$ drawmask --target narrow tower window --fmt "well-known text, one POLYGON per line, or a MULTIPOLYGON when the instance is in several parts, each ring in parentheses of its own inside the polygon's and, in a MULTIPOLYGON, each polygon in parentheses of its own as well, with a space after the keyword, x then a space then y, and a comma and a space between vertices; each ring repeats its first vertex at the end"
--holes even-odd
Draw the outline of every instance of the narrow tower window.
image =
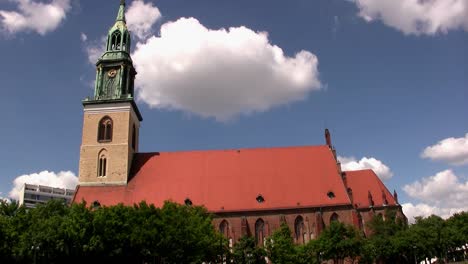
POLYGON ((112 141, 112 137, 113 123, 111 118, 106 116, 107 117, 102 118, 100 122, 99 121, 98 136, 98 141, 101 142, 108 142, 112 141))
POLYGON ((107 159, 105 154, 101 154, 99 158, 98 165, 98 177, 105 177, 107 172, 107 159))
POLYGON ((132 146, 133 150, 135 150, 136 144, 136 130, 135 125, 133 125, 132 138, 132 146))
POLYGON ((112 44, 111 49, 114 50, 120 50, 121 48, 121 35, 119 31, 117 31, 113 33, 112 36, 111 41, 112 39, 112 44))
POLYGON ((122 50, 125 51, 127 50, 127 42, 126 44, 127 40, 127 33, 125 32, 123 37, 122 40, 123 44, 122 45, 122 50))

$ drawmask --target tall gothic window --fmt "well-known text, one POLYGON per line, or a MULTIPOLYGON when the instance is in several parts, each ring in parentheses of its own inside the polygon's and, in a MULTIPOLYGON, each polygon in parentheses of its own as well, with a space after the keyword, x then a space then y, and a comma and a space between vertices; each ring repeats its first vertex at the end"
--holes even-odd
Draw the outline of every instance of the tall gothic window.
POLYGON ((339 218, 338 214, 334 213, 333 213, 330 218, 330 223, 333 222, 339 222, 339 218))
POLYGON ((123 37, 122 40, 123 44, 122 45, 122 50, 125 51, 126 51, 127 45, 127 39, 128 37, 126 32, 125 32, 123 37))
POLYGON ((304 228, 304 221, 302 217, 303 216, 298 216, 295 221, 295 226, 294 226, 296 242, 301 244, 305 243, 305 242, 304 233, 305 235, 304 228))
POLYGON ((98 134, 98 141, 101 142, 108 142, 112 141, 112 137, 113 123, 111 118, 107 116, 103 118, 102 118, 100 122, 99 121, 98 134))
POLYGON ((362 216, 359 212, 358 214, 358 220, 359 226, 359 230, 364 230, 364 224, 362 216))
POLYGON ((223 220, 220 224, 219 228, 219 232, 227 238, 229 238, 229 225, 227 221, 225 220, 223 220))
POLYGON ((99 154, 98 161, 98 177, 105 177, 107 174, 107 158, 106 151, 104 150, 99 154))
POLYGON ((121 48, 121 33, 119 31, 115 31, 112 35, 111 40, 111 50, 120 50, 121 48))
POLYGON ((263 220, 262 219, 258 219, 255 224, 255 236, 256 242, 258 246, 263 246, 264 242, 265 234, 265 225, 263 220))

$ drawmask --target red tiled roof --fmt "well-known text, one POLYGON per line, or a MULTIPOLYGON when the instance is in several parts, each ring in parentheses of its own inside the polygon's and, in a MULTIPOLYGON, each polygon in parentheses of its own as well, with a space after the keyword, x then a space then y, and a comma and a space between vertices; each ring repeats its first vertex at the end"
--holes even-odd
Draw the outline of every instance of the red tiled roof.
POLYGON ((396 205, 395 199, 382 182, 374 172, 373 170, 367 169, 366 170, 350 171, 345 171, 348 187, 352 189, 353 199, 353 203, 359 208, 368 208, 370 205, 368 195, 370 191, 375 206, 383 206, 383 192, 387 201, 387 205, 396 205))
POLYGON ((171 200, 178 203, 183 203, 186 198, 190 199, 194 205, 203 205, 211 212, 279 209, 351 204, 342 180, 338 172, 335 160, 331 151, 328 146, 305 146, 301 147, 269 148, 230 150, 146 153, 136 154, 130 179, 127 186, 80 186, 77 190, 74 201, 79 202, 84 199, 89 203, 98 200, 101 205, 111 205, 121 203, 130 205, 145 200, 158 206, 162 205, 165 200, 171 200), (261 204, 255 200, 258 195, 262 195, 265 201, 261 204), (327 195, 330 190, 336 196, 330 199, 327 195))

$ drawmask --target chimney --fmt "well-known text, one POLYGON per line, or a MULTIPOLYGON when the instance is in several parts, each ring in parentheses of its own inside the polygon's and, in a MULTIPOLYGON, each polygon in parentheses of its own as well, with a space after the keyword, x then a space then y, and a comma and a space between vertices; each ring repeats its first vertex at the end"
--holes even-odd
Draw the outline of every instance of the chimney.
POLYGON ((399 204, 398 200, 398 196, 396 191, 395 189, 393 194, 396 204, 399 204))
POLYGON ((330 133, 328 129, 325 129, 325 134, 326 144, 331 148, 332 148, 331 137, 330 133))

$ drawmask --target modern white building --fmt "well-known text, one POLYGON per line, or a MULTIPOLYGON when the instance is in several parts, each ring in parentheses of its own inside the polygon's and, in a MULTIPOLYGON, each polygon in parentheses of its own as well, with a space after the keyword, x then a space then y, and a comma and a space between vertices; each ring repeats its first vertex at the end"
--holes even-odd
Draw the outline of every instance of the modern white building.
POLYGON ((33 208, 40 204, 45 203, 52 199, 60 199, 64 200, 68 205, 73 198, 75 190, 62 188, 56 188, 48 186, 27 184, 24 184, 23 188, 21 189, 19 201, 19 205, 23 205, 28 208, 33 208))

